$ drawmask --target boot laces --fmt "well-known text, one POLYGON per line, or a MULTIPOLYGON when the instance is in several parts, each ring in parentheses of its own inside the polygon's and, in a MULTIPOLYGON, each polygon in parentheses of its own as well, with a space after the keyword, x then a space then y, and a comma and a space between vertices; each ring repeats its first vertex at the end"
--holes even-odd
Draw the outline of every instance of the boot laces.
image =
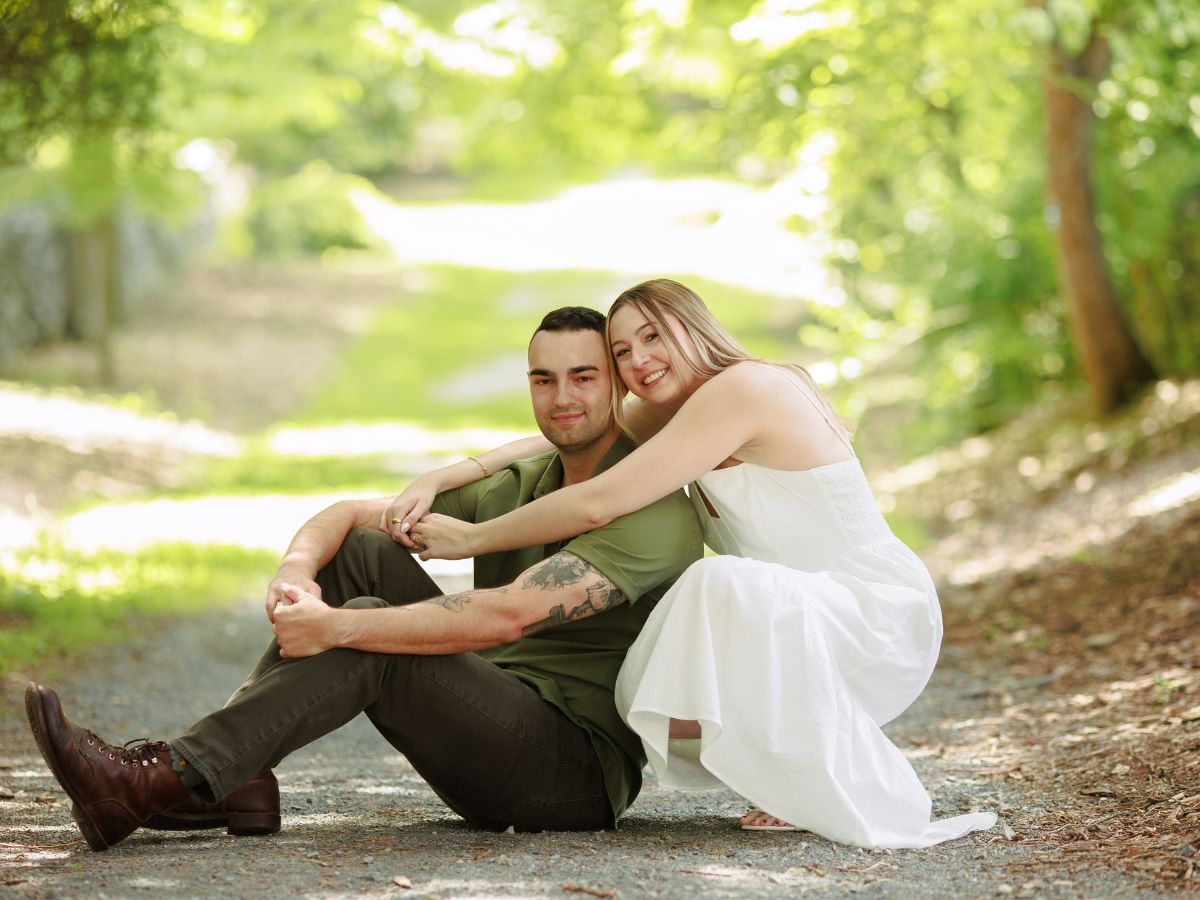
POLYGON ((163 741, 152 742, 146 737, 135 738, 127 742, 122 746, 110 745, 93 732, 88 730, 89 745, 94 741, 97 746, 97 752, 101 754, 107 754, 110 759, 120 760, 123 765, 149 765, 158 763, 158 752, 168 750, 168 745, 163 741))
POLYGON ((126 764, 137 764, 158 763, 158 752, 167 750, 168 745, 163 741, 151 742, 148 738, 142 737, 127 741, 122 748, 116 749, 118 757, 126 764))

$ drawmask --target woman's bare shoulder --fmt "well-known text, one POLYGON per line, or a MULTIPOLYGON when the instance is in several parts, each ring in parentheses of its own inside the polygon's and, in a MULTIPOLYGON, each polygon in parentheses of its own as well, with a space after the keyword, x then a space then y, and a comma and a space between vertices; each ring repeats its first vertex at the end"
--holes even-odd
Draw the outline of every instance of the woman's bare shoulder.
POLYGON ((732 365, 711 377, 705 387, 712 387, 711 393, 737 393, 743 391, 759 392, 765 389, 779 390, 787 386, 787 381, 794 377, 782 366, 763 361, 747 360, 732 365))

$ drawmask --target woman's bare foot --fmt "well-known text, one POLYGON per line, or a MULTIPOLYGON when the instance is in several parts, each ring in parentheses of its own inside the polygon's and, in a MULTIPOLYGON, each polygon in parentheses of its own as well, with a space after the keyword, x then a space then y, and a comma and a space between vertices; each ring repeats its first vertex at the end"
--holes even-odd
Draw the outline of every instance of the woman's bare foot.
POLYGON ((669 724, 669 739, 699 739, 702 735, 700 723, 694 720, 682 720, 671 718, 669 724))
POLYGON ((752 809, 738 819, 740 827, 745 830, 799 830, 795 826, 774 817, 759 809, 752 809))

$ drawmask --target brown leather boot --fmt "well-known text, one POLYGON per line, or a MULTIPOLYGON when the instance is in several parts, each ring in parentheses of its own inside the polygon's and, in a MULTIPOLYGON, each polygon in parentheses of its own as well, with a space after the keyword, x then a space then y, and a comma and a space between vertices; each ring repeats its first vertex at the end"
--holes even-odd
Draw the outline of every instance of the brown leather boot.
POLYGON ((281 828, 280 797, 277 779, 268 769, 218 802, 207 802, 195 799, 151 817, 145 822, 143 827, 159 830, 194 830, 225 827, 229 835, 259 835, 277 833, 281 828))
POLYGON ((47 687, 30 682, 25 694, 27 716, 40 751, 56 779, 73 802, 72 815, 87 843, 94 850, 104 850, 124 839, 153 815, 190 801, 190 797, 180 778, 172 771, 168 745, 161 742, 131 742, 120 748, 107 745, 92 732, 74 725, 64 716, 57 695, 47 687))

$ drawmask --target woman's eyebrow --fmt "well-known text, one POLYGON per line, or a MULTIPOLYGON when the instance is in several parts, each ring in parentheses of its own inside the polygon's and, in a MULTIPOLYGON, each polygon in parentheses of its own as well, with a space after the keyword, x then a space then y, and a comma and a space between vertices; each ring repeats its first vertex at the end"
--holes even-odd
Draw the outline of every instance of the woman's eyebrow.
MULTIPOLYGON (((653 327, 653 323, 648 321, 635 330, 635 334, 640 334, 645 329, 649 327, 653 327)), ((620 343, 625 343, 624 339, 616 339, 611 342, 610 346, 615 346, 620 343)))

